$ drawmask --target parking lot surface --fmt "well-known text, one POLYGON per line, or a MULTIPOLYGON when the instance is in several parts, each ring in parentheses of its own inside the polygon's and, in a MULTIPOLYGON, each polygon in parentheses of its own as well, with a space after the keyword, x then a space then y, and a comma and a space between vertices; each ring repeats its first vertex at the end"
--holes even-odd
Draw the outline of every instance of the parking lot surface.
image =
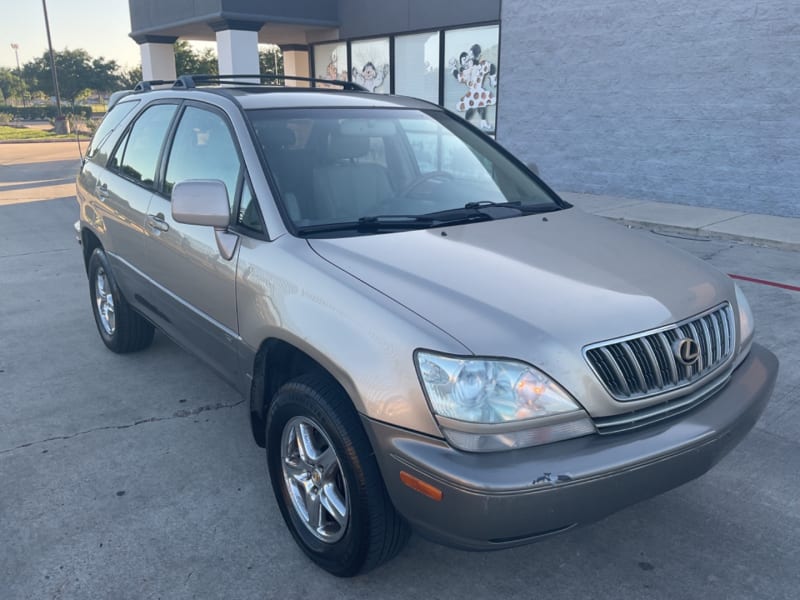
MULTIPOLYGON (((727 273, 784 284, 780 287, 741 281, 756 316, 757 340, 777 353, 782 367, 772 400, 760 422, 743 443, 703 478, 596 523, 529 546, 493 553, 468 553, 437 546, 415 535, 398 559, 364 576, 341 581, 314 567, 295 545, 283 523, 267 482, 263 452, 251 440, 246 403, 201 363, 158 333, 148 352, 120 357, 107 351, 98 337, 91 313, 86 277, 71 227, 78 215, 75 199, 56 194, 52 200, 0 202, 0 541, 0 600, 24 598, 472 598, 797 598, 800 588, 800 335, 800 283, 800 253, 722 241, 650 234, 706 260, 727 273)), ((24 175, 63 185, 60 169, 74 168, 74 157, 72 162, 24 175)), ((0 170, 0 195, 7 184, 20 185, 5 165, 0 170)), ((667 276, 654 265, 654 277, 667 276)))

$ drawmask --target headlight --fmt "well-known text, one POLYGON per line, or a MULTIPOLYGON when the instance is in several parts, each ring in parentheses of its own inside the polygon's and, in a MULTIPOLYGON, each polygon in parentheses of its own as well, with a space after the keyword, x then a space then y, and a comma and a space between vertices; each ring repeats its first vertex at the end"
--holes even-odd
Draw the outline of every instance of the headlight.
POLYGON ((421 381, 431 406, 449 442, 454 446, 467 451, 482 452, 518 448, 543 444, 594 433, 594 425, 585 412, 562 388, 543 373, 525 363, 492 359, 449 357, 419 351, 415 356, 421 381))
POLYGON ((752 311, 748 301, 738 284, 735 284, 736 297, 738 308, 738 323, 740 338, 739 356, 737 360, 737 366, 746 356, 751 346, 754 334, 754 320, 752 311))

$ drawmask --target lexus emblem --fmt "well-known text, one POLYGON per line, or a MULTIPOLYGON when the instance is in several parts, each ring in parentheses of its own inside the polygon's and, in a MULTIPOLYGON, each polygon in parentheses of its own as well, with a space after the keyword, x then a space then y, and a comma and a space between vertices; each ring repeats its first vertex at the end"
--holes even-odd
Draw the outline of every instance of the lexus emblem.
POLYGON ((680 363, 686 366, 691 366, 698 361, 700 354, 700 348, 696 341, 690 338, 681 338, 683 339, 676 340, 673 345, 673 353, 680 363))

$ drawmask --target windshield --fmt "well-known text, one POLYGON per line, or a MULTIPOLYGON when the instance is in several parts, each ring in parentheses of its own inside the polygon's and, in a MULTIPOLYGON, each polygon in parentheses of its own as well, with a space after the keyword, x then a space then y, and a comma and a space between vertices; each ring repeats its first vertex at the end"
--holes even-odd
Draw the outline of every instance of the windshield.
POLYGON ((299 235, 350 235, 429 227, 448 223, 516 217, 536 212, 546 212, 562 208, 556 197, 482 136, 445 112, 404 109, 362 109, 305 108, 301 109, 273 109, 249 111, 249 115, 288 218, 299 235))

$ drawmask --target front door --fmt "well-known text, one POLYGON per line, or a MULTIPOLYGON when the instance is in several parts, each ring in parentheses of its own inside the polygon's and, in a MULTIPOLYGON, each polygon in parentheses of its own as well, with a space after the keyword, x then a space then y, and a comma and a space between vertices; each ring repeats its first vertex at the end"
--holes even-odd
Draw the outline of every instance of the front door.
POLYGON ((223 114, 199 104, 188 103, 182 112, 166 160, 162 193, 153 195, 144 224, 148 238, 148 271, 154 283, 152 304, 162 313, 158 317, 167 332, 211 364, 228 380, 235 382, 239 368, 237 355, 238 325, 235 281, 239 247, 228 261, 219 253, 213 227, 182 224, 172 219, 169 195, 177 182, 189 179, 218 179, 226 185, 231 209, 243 174, 242 162, 228 122, 223 114))

